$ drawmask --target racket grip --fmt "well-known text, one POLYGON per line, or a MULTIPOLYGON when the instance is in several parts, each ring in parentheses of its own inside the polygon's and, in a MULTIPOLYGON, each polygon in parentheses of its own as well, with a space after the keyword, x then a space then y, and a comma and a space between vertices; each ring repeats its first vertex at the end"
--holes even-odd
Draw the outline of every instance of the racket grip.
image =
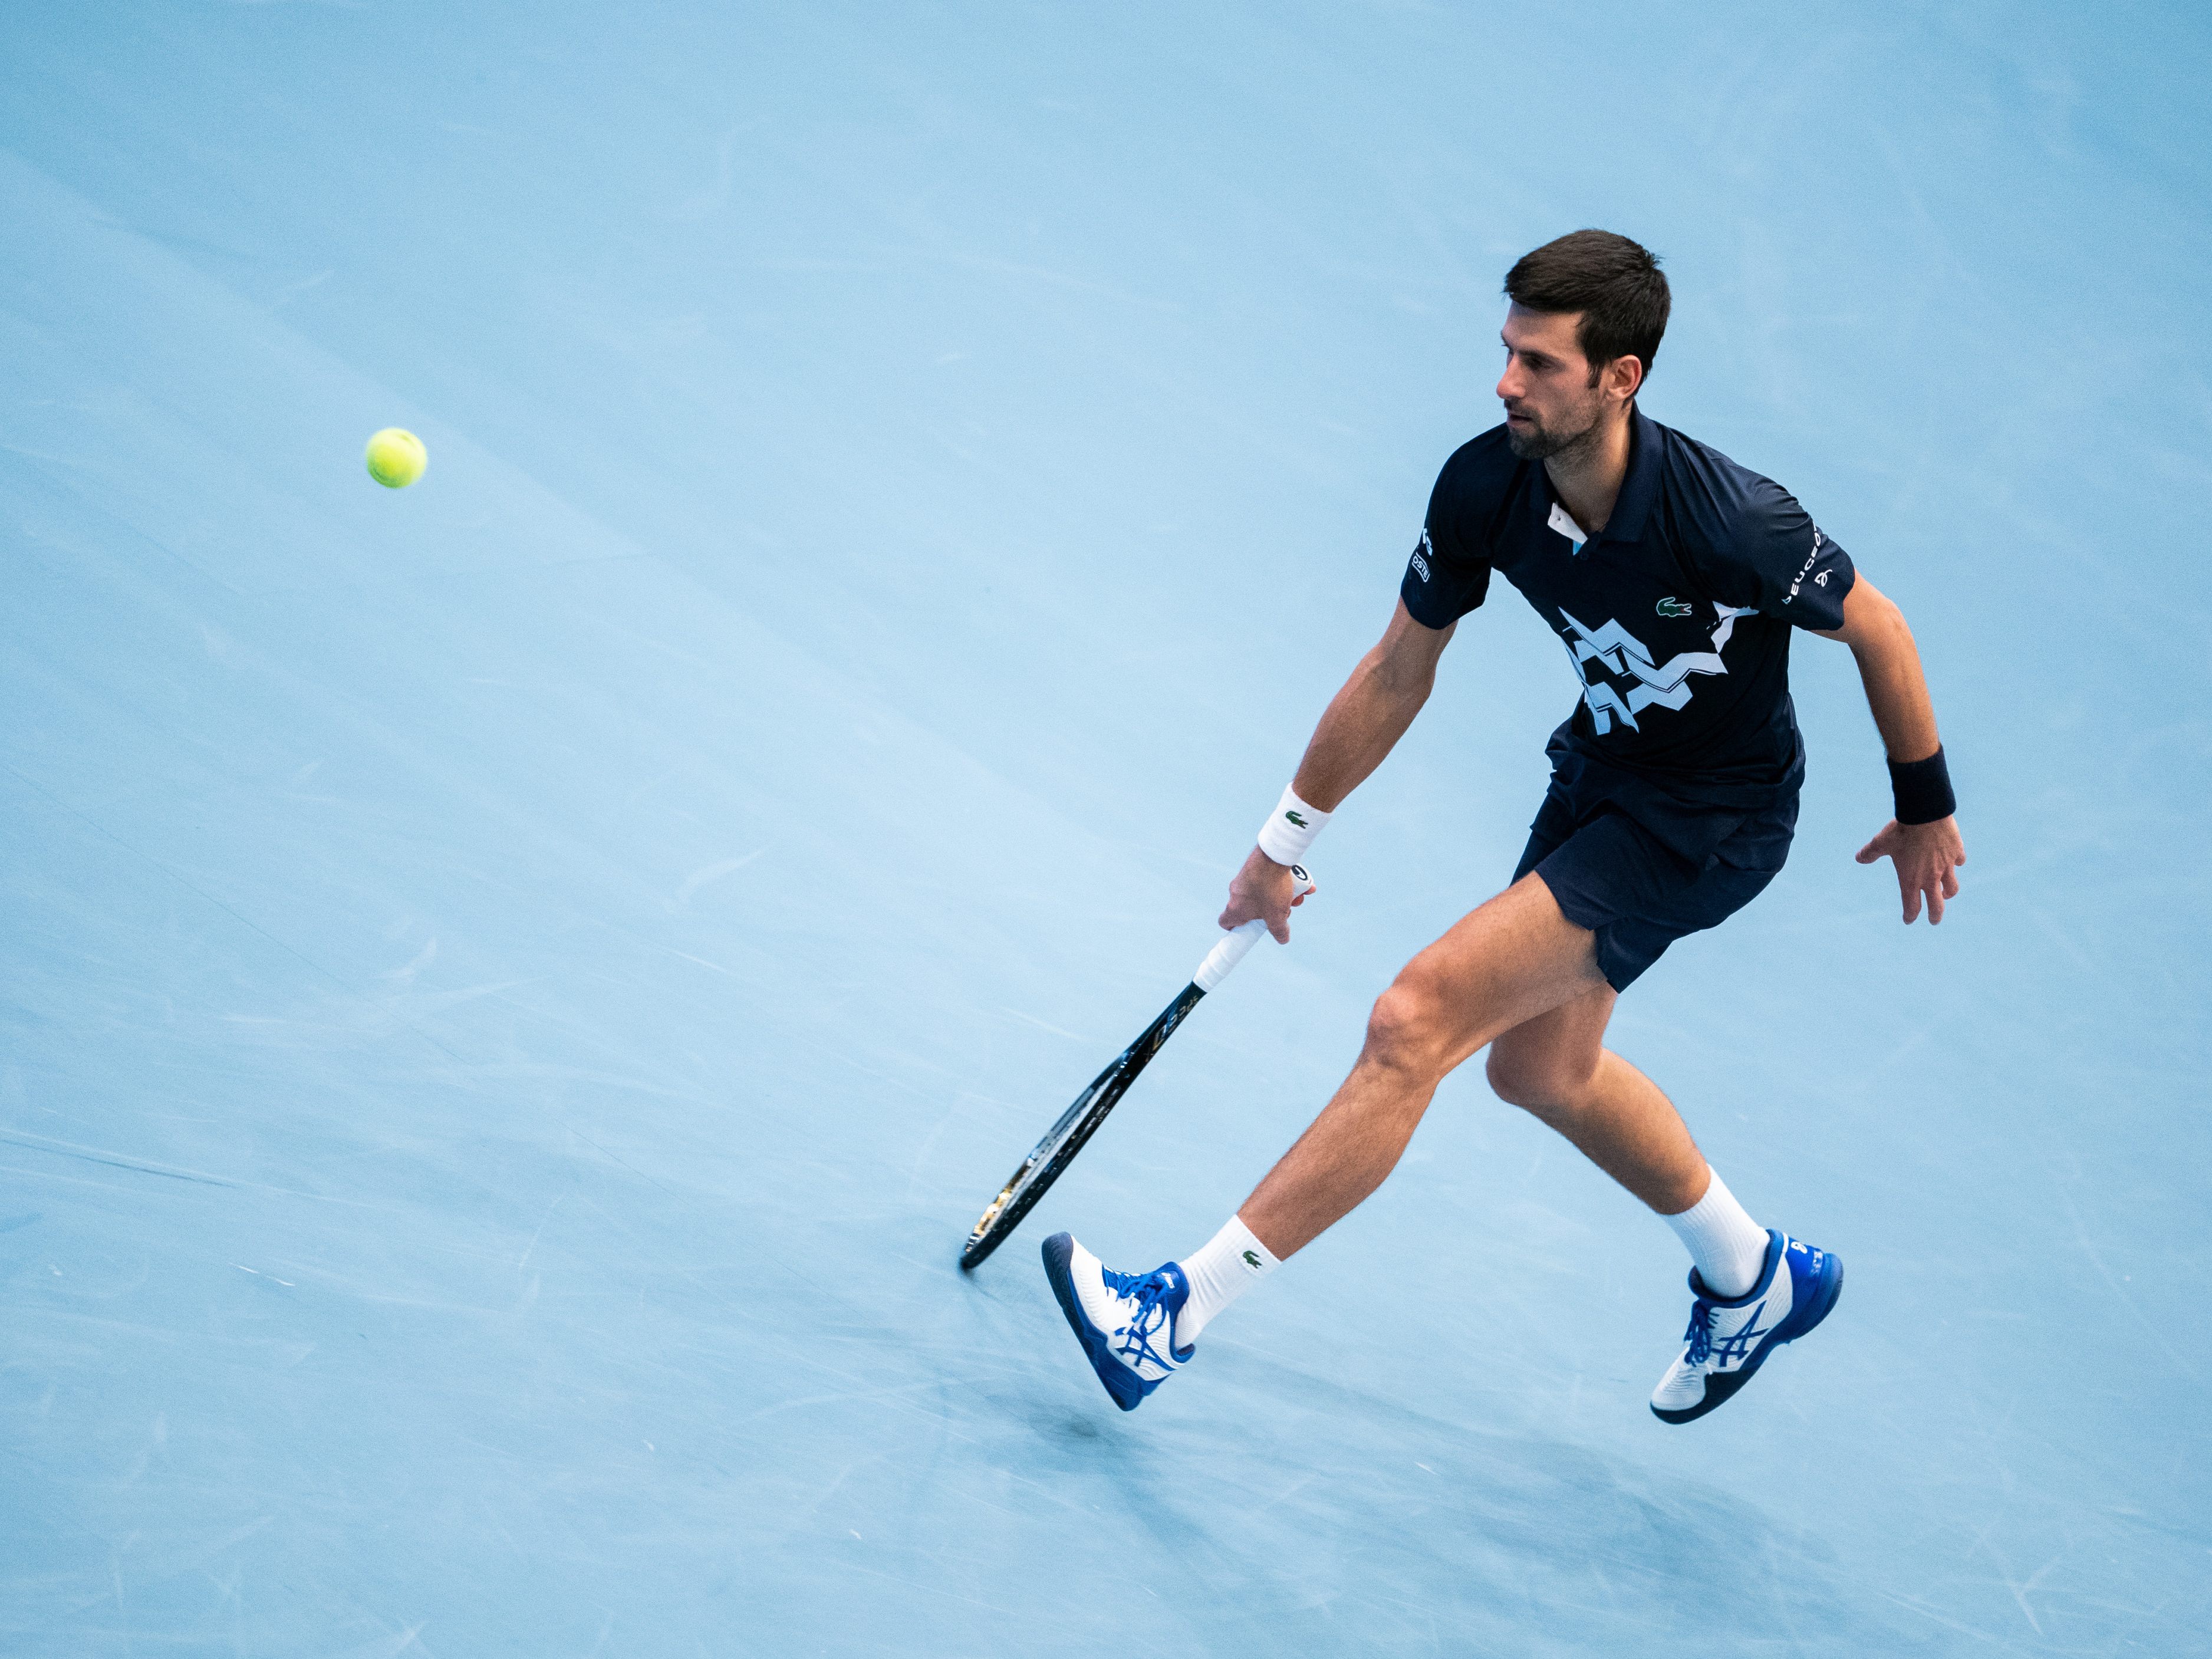
MULTIPOLYGON (((1208 953, 1193 976, 1193 981, 1202 992, 1212 992, 1224 980, 1267 930, 1264 920, 1255 918, 1225 932, 1208 953)), ((1312 890, 1316 884, 1304 866, 1293 865, 1294 897, 1312 890)))

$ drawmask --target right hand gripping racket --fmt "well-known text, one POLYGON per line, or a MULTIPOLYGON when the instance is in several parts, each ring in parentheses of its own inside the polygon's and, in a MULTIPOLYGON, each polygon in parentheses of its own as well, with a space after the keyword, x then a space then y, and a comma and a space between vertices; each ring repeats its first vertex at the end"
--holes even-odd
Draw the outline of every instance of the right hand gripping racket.
MULTIPOLYGON (((1083 1091, 1014 1172, 971 1231, 959 1259, 962 1270, 972 1270, 1000 1245, 1060 1176, 1192 1008, 1225 978, 1266 932, 1266 922, 1255 918, 1228 932, 1214 945, 1188 983, 1146 1030, 1083 1091)), ((1293 864, 1294 896, 1313 890, 1314 884, 1305 869, 1293 864)))

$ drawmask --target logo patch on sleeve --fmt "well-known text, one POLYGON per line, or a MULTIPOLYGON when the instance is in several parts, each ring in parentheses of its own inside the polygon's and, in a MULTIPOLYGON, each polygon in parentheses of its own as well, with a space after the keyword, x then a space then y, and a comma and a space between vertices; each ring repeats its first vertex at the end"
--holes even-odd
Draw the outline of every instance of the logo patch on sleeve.
POLYGON ((1425 584, 1431 579, 1428 560, 1423 555, 1434 553, 1428 531, 1425 528, 1421 533, 1420 541, 1412 557, 1412 567, 1425 584))
MULTIPOLYGON (((1820 558, 1825 542, 1823 532, 1814 526, 1813 546, 1804 564, 1791 584, 1782 602, 1786 606, 1796 598, 1808 575, 1820 558)), ((1816 582, 1816 586, 1825 586, 1826 574, 1824 570, 1816 582)))

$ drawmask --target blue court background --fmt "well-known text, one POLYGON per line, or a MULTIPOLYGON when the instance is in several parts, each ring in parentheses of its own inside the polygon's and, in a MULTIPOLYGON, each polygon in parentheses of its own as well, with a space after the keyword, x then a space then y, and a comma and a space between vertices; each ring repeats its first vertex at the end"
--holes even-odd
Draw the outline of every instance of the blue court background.
POLYGON ((2206 23, 2183 7, 588 6, 19 5, 0 62, 0 1644, 16 1655, 2181 1653, 2212 1626, 2207 1243, 2207 603, 2196 525, 2212 473, 2206 23), (1437 465, 1494 416, 1499 277, 1525 247, 1586 222, 1638 235, 1667 258, 1677 307, 1645 407, 1786 483, 1914 619, 1965 802, 1966 893, 1941 933, 1899 927, 1892 881, 1849 857, 1887 814, 1880 754, 1844 653, 1802 639, 1796 672, 1812 776, 1790 870, 1727 929, 1681 945, 1624 1002, 1615 1041, 1669 1088, 1740 1195, 1850 1261, 1840 1315, 1716 1419, 1669 1431, 1644 1407, 1685 1313, 1674 1242, 1547 1132, 1455 1077, 1385 1191, 1219 1325, 1192 1375, 1124 1419, 1081 1367, 1033 1260, 1054 1225, 1137 1267, 1196 1246, 1328 1093, 1395 967, 1510 872, 1572 677, 1511 593, 1462 627, 1426 717, 1316 849, 1324 895, 1204 1007, 1014 1245, 968 1280, 952 1258, 975 1211, 1046 1120, 1183 981, 1232 869, 1329 692, 1382 625, 1437 465), (362 440, 390 422, 426 437, 428 477, 393 495, 362 474, 362 440))

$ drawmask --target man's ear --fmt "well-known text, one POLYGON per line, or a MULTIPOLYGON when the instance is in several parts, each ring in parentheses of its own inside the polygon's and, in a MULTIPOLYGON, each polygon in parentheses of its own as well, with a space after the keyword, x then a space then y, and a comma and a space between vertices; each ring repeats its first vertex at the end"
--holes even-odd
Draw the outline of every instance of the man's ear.
POLYGON ((1644 377, 1644 366, 1640 359, 1632 355, 1626 355, 1613 360, 1607 365, 1603 377, 1608 390, 1619 392, 1625 401, 1634 398, 1639 391, 1644 377))

